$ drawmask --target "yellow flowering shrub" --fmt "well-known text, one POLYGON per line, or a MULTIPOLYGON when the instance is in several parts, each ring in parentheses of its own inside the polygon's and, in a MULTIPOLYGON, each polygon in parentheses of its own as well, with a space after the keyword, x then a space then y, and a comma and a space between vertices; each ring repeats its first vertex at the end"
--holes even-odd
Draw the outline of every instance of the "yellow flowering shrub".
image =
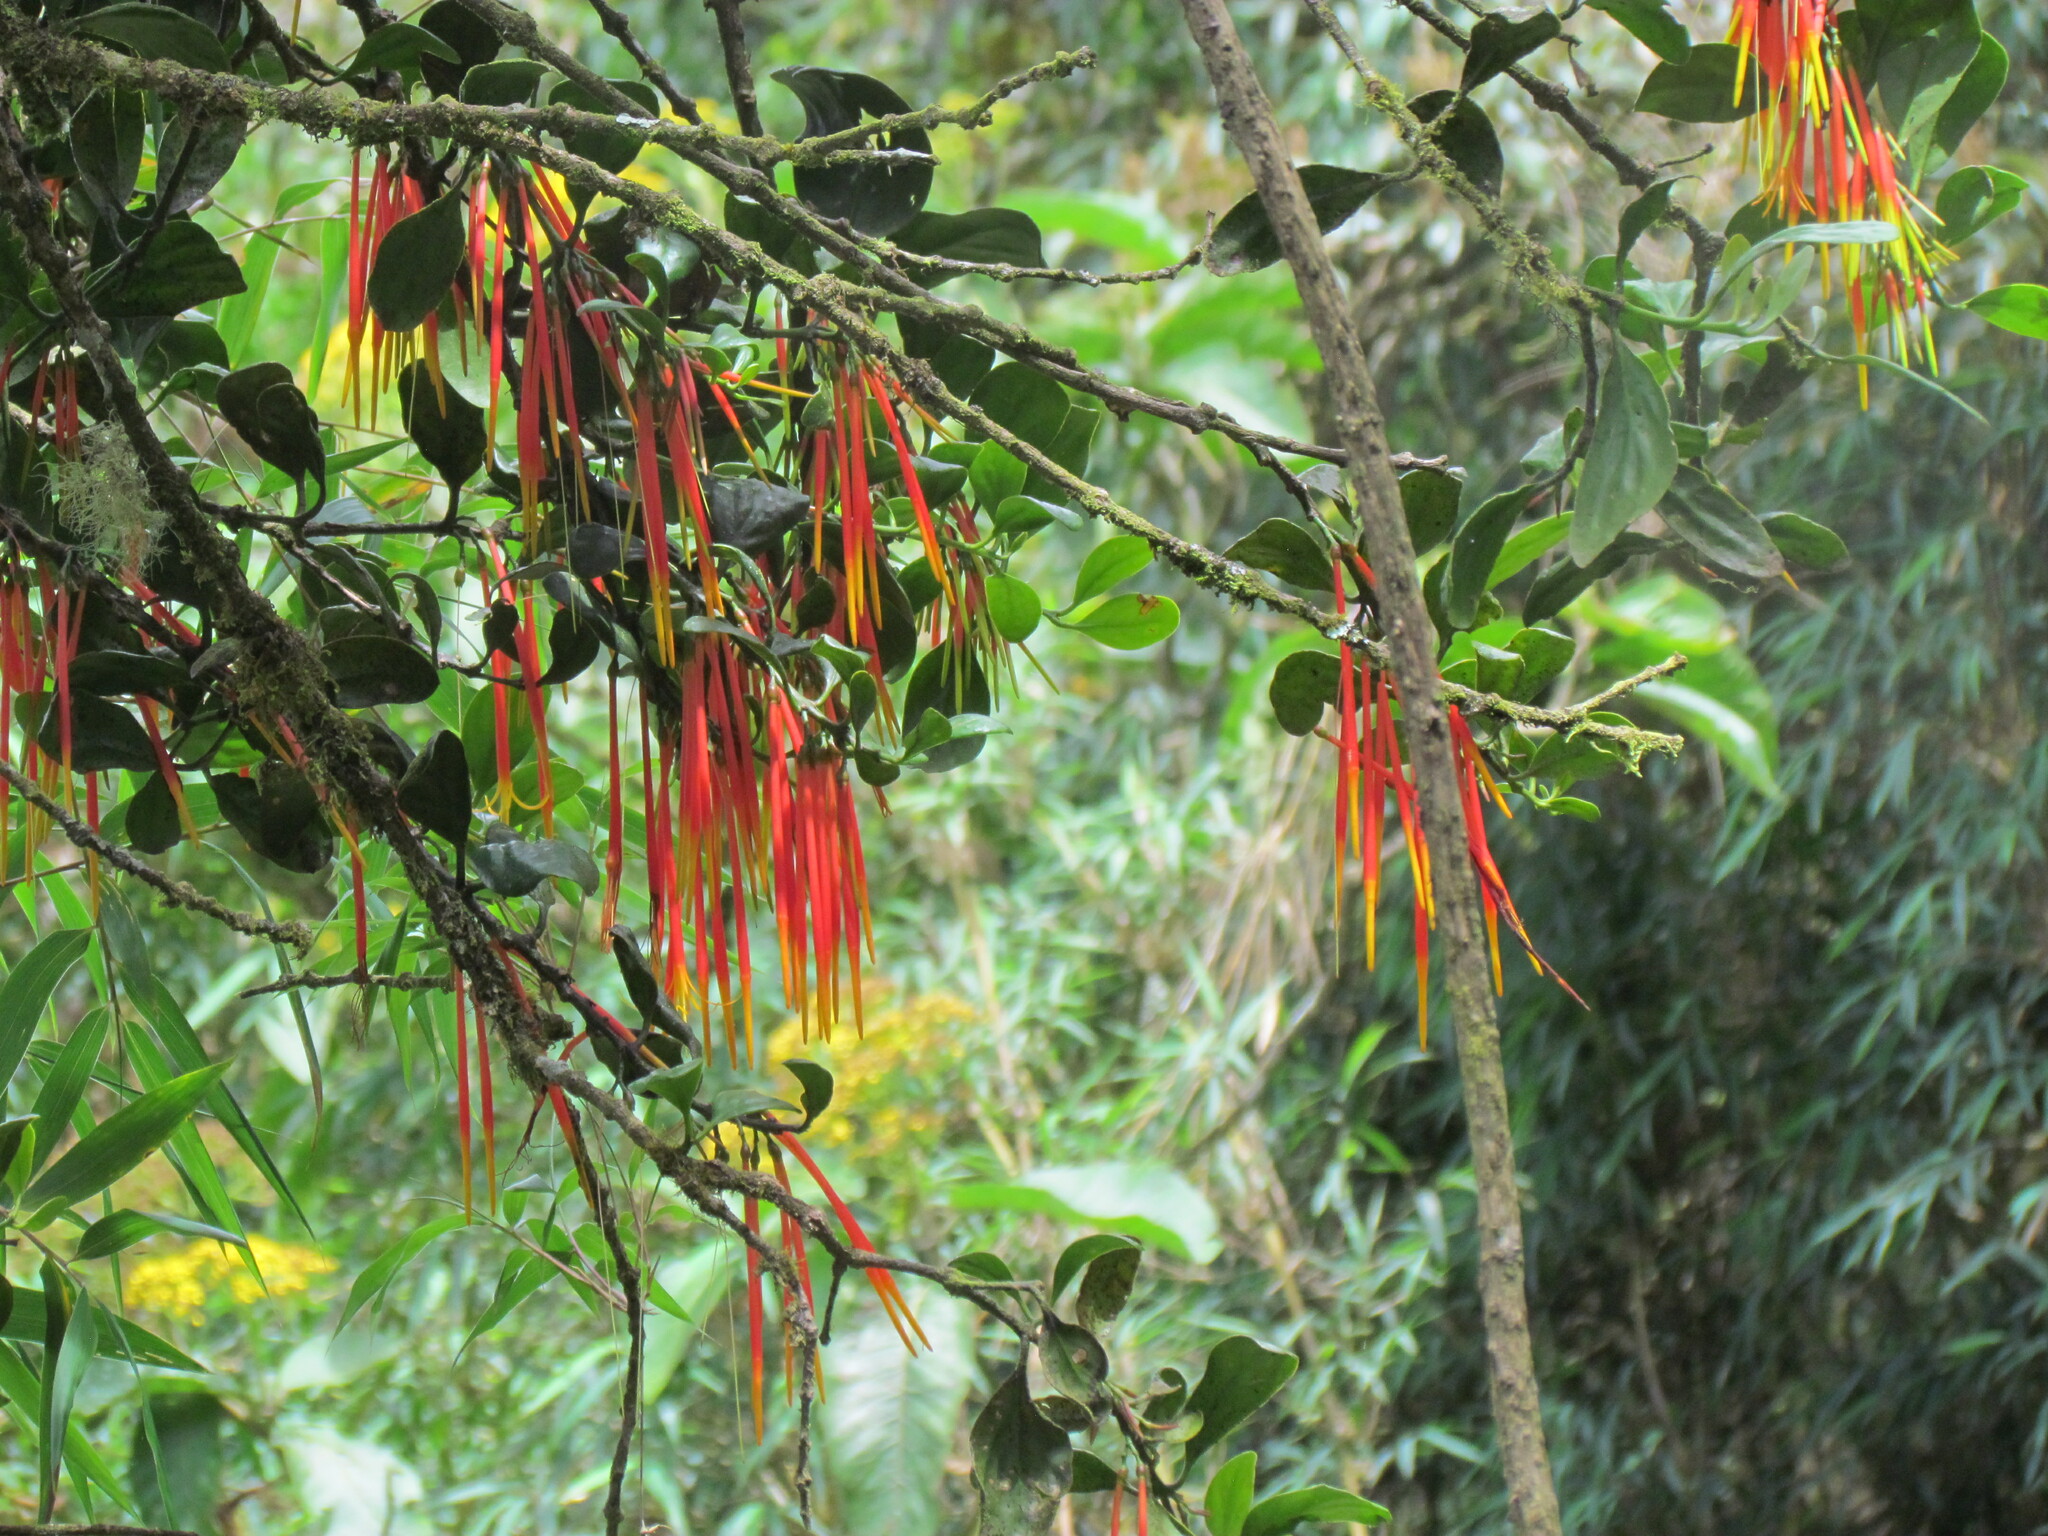
POLYGON ((769 1060, 807 1055, 834 1073, 835 1089, 832 1109, 806 1137, 810 1143, 832 1149, 849 1148, 865 1155, 885 1155, 908 1143, 928 1141, 943 1127, 945 1115, 914 1102, 929 1084, 963 1055, 958 1028, 974 1016, 971 1007, 959 998, 941 992, 870 1013, 863 1039, 843 1031, 836 1043, 803 1040, 799 1021, 792 1019, 780 1027, 769 1040, 769 1060))
POLYGON ((169 1252, 143 1258, 128 1268, 124 1293, 129 1306, 189 1323, 202 1321, 209 1301, 218 1298, 223 1290, 237 1306, 247 1306, 265 1298, 305 1292, 312 1278, 336 1270, 336 1261, 315 1249, 252 1234, 247 1241, 264 1278, 261 1284, 230 1246, 208 1239, 198 1239, 169 1252))

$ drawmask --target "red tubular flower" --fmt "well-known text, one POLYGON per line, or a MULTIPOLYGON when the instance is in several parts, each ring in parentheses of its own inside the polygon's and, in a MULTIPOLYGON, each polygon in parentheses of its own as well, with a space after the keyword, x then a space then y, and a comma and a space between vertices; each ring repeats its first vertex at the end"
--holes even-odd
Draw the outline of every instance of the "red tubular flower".
MULTIPOLYGON (((857 1255, 877 1253, 860 1224, 801 1144, 791 1133, 777 1133, 777 1140, 794 1155, 823 1193, 845 1232, 850 1246, 857 1255)), ((920 1342, 929 1351, 932 1347, 900 1291, 892 1274, 881 1268, 864 1268, 864 1273, 907 1349, 914 1355, 920 1342)))

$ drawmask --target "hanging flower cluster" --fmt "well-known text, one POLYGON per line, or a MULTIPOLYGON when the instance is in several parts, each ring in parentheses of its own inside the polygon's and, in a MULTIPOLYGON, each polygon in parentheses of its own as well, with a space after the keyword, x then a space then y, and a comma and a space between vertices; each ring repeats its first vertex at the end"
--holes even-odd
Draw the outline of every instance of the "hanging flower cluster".
POLYGON ((1754 79, 1762 108, 1751 124, 1768 211, 1787 224, 1875 219, 1895 225, 1898 237, 1883 246, 1833 246, 1824 253, 1824 280, 1833 277, 1832 251, 1840 251, 1842 279, 1859 352, 1874 329, 1886 330, 1901 360, 1920 359, 1932 367, 1935 355, 1928 315, 1929 275, 1952 254, 1920 226, 1921 205, 1900 179, 1901 147, 1870 111, 1865 85, 1848 55, 1838 24, 1839 0, 1737 0, 1727 39, 1740 50, 1735 96, 1740 102, 1754 79))

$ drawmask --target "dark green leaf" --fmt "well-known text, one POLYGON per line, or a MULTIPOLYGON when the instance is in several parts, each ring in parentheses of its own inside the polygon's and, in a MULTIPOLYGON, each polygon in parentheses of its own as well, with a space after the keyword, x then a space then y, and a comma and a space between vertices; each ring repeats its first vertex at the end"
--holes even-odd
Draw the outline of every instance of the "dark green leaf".
POLYGON ((171 787, 159 772, 150 776, 129 802, 123 832, 129 844, 140 852, 153 855, 167 852, 184 833, 171 787))
MULTIPOLYGON (((97 1344, 98 1356, 125 1362, 131 1351, 136 1363, 198 1374, 205 1369, 201 1364, 156 1335, 131 1322, 106 1318, 114 1326, 102 1329, 97 1344)), ((18 1342, 42 1343, 45 1337, 46 1317, 45 1298, 41 1290, 16 1285, 12 1291, 13 1305, 0 1320, 0 1338, 18 1342)))
POLYGON ((1983 33, 1975 56, 1941 107, 1924 139, 1909 146, 1916 177, 1930 172, 1955 154, 1970 131, 2003 93, 2010 70, 2009 54, 1996 37, 1983 33))
MULTIPOLYGON (((122 769, 149 773, 157 768, 157 757, 142 724, 124 707, 97 695, 80 692, 70 698, 70 764, 74 772, 87 773, 122 769)), ((63 716, 53 695, 35 739, 43 752, 54 759, 62 760, 61 724, 63 716)))
POLYGON ((339 639, 326 647, 321 656, 335 685, 335 701, 343 710, 422 702, 434 695, 440 676, 434 662, 413 646, 390 636, 368 634, 339 639))
POLYGON ((254 779, 233 775, 208 775, 220 812, 259 856, 296 873, 316 874, 325 869, 333 854, 333 839, 316 792, 303 774, 278 762, 265 762, 254 779))
POLYGON ((460 736, 442 729, 414 759, 399 783, 397 794, 401 809, 422 827, 458 847, 466 842, 473 813, 472 787, 460 736))
POLYGON ((951 1261, 950 1268, 975 1280, 996 1283, 1008 1283, 1014 1281, 1014 1275, 1007 1264, 999 1256, 985 1252, 970 1252, 951 1261))
POLYGON ((1571 637, 1550 629, 1528 626, 1509 639, 1507 648, 1523 660, 1523 668, 1515 696, 1524 699, 1533 698, 1568 667, 1577 651, 1577 644, 1571 637))
POLYGON ((1418 556, 1433 548, 1447 536, 1455 524, 1462 490, 1461 478, 1445 470, 1425 467, 1411 470, 1399 477, 1402 503, 1414 551, 1418 556))
MULTIPOLYGON (((1876 67, 1866 78, 1874 86, 1897 139, 1908 148, 1909 163, 1917 173, 1930 149, 1919 149, 1929 139, 1937 117, 1979 57, 1983 34, 1970 0, 1944 0, 1932 25, 1912 37, 1896 37, 1876 50, 1876 67)), ((1996 90, 1969 118, 1973 120, 1996 95, 1996 90)))
POLYGON ((1558 36, 1562 27, 1557 17, 1546 9, 1539 9, 1516 20, 1510 12, 1496 12, 1482 16, 1471 29, 1467 54, 1459 90, 1470 92, 1558 36))
POLYGON ((1055 1391, 1077 1403, 1090 1405, 1096 1402, 1108 1371, 1108 1359, 1104 1345, 1087 1329, 1048 1315, 1045 1331, 1039 1343, 1039 1354, 1048 1381, 1055 1391))
POLYGON ((1616 286, 1627 279, 1627 259, 1637 242, 1662 219, 1669 209, 1672 193, 1677 184, 1676 179, 1667 179, 1656 183, 1629 204, 1619 219, 1616 261, 1616 286))
POLYGON ((1768 343, 1764 363, 1747 379, 1733 382, 1724 390, 1722 404, 1734 428, 1751 426, 1766 419, 1810 378, 1819 365, 1804 358, 1782 339, 1768 343))
POLYGON ((140 168, 147 115, 141 93, 107 87, 93 93, 71 116, 70 141, 80 180, 104 222, 116 223, 132 198, 140 168))
MULTIPOLYGON (((931 189, 934 169, 929 162, 900 165, 870 162, 828 166, 797 166, 794 175, 796 195, 827 218, 844 218, 863 234, 886 236, 904 227, 920 212, 931 189)), ((884 117, 913 110, 895 90, 870 76, 809 66, 776 69, 770 77, 796 94, 805 109, 804 139, 818 137, 858 126, 865 116, 884 117)), ((910 129, 879 136, 872 146, 930 155, 931 138, 923 129, 910 129)))
POLYGON ((768 549, 791 530, 805 523, 812 513, 811 499, 802 490, 757 479, 715 474, 705 480, 710 524, 715 542, 756 555, 768 549))
POLYGON ((1076 1495, 1084 1495, 1111 1492, 1120 1484, 1118 1474, 1099 1457, 1086 1450, 1075 1450, 1072 1454, 1072 1470, 1070 1492, 1076 1495))
POLYGON ((1097 1259, 1107 1254, 1123 1250, 1137 1251, 1142 1247, 1134 1238, 1120 1234, 1100 1233, 1076 1240, 1065 1248, 1055 1265, 1048 1301, 1057 1303, 1069 1284, 1097 1259))
POLYGON ((419 25, 449 45, 462 66, 470 70, 486 65, 495 58, 500 49, 500 38, 495 28, 459 0, 437 0, 418 17, 419 25))
MULTIPOLYGON (((1262 269, 1280 260, 1282 252, 1261 198, 1255 191, 1240 200, 1219 220, 1203 255, 1203 265, 1213 274, 1227 276, 1262 269)), ((1327 234, 1339 227, 1397 177, 1331 165, 1307 164, 1296 168, 1320 232, 1327 234)))
POLYGON ((1519 696, 1525 665, 1519 653, 1474 641, 1475 678, 1474 685, 1480 692, 1511 699, 1519 696))
POLYGON ((989 372, 995 360, 994 348, 979 339, 958 334, 946 326, 902 314, 897 321, 907 354, 928 361, 941 381, 955 395, 967 395, 989 372))
MULTIPOLYGON (((32 1107, 36 1138, 31 1168, 40 1167, 71 1125, 73 1114, 83 1097, 106 1040, 111 1016, 106 1008, 95 1008, 73 1028, 57 1058, 49 1065, 32 1107)), ((0 1160, 0 1172, 4 1172, 12 1158, 14 1148, 6 1146, 0 1160)))
POLYGON ((801 1090, 801 1104, 807 1121, 814 1121, 825 1113, 834 1098, 834 1080, 831 1072, 817 1063, 799 1058, 784 1062, 785 1068, 798 1080, 801 1090))
POLYGON ((207 230, 181 216, 170 220, 150 243, 140 260, 109 290, 97 297, 101 314, 110 319, 170 316, 219 298, 244 292, 246 287, 240 268, 207 230))
POLYGON ((187 685, 191 679, 187 667, 172 656, 103 649, 78 655, 70 665, 69 685, 76 692, 110 695, 147 694, 166 698, 171 690, 187 685))
POLYGON ((1069 407, 1067 394, 1057 382, 1014 360, 995 367, 976 385, 969 402, 1019 439, 1043 451, 1049 450, 1064 424, 1069 407))
POLYGON ((1291 735, 1307 736, 1320 724, 1326 707, 1338 703, 1341 677, 1339 657, 1320 650, 1301 650, 1284 657, 1277 666, 1267 694, 1278 723, 1291 735))
POLYGON ((1522 516, 1532 498, 1529 486, 1519 486, 1488 499, 1462 522, 1454 536, 1442 595, 1445 614, 1454 629, 1470 628, 1477 614, 1479 601, 1489 584, 1495 562, 1515 522, 1522 516))
MULTIPOLYGON (((601 129, 567 135, 563 143, 570 152, 616 174, 630 167, 644 143, 642 136, 624 130, 601 129)), ((549 103, 608 117, 617 115, 614 107, 574 80, 558 81, 549 92, 549 103)), ((660 102, 655 90, 643 80, 633 78, 612 78, 606 82, 612 89, 641 104, 650 124, 660 116, 660 102)))
POLYGON ((1073 1478, 1073 1453, 1068 1435, 1045 1418, 1030 1397, 1022 1361, 996 1388, 974 1423, 971 1435, 975 1485, 981 1498, 978 1536, 1046 1536, 1073 1478))
POLYGON ((1270 573, 1292 586, 1327 593, 1332 583, 1332 558, 1324 546, 1304 526, 1284 518, 1268 519, 1250 534, 1236 541, 1224 552, 1227 558, 1270 573))
MULTIPOLYGON (((207 197, 231 168, 246 142, 247 124, 233 115, 203 116, 200 109, 184 109, 168 123, 158 144, 156 193, 174 214, 186 212, 207 197)), ((220 366, 228 366, 224 354, 220 366)))
POLYGON ((602 647, 602 637, 596 622, 573 607, 564 607, 557 610, 550 623, 548 644, 550 656, 549 664, 538 681, 543 685, 551 686, 566 682, 581 674, 597 659, 602 647))
POLYGON ((1687 58, 1693 46, 1690 36, 1683 24, 1669 14, 1665 0, 1588 0, 1589 7, 1609 15, 1662 59, 1681 62, 1687 58))
POLYGON ((357 74, 373 74, 381 70, 417 69, 422 55, 430 55, 454 63, 459 62, 455 49, 449 43, 424 28, 403 22, 389 21, 369 33, 348 66, 349 72, 357 74))
POLYGON ((382 238, 366 285, 368 301, 386 332, 412 332, 440 306, 463 266, 467 249, 465 194, 454 189, 416 213, 399 220, 382 238))
POLYGON ((1503 188, 1505 163, 1497 135, 1488 116, 1476 102, 1453 91, 1433 91, 1415 97, 1409 106, 1419 122, 1434 125, 1434 141, 1456 168, 1474 187, 1489 196, 1497 197, 1503 188))
POLYGON ((489 449, 485 412, 444 380, 437 381, 425 360, 416 360, 400 373, 397 385, 405 429, 424 457, 454 491, 463 486, 484 464, 489 449))
POLYGON ((1568 548, 1574 560, 1583 566, 1596 557, 1632 520, 1655 507, 1672 482, 1678 463, 1666 396, 1647 363, 1616 336, 1606 372, 1600 382, 1598 415, 1580 481, 1568 548))
MULTIPOLYGON (((893 243, 907 251, 959 261, 1036 268, 1045 266, 1040 230, 1034 221, 1022 212, 1000 208, 980 208, 956 215, 922 212, 894 233, 893 243)), ((933 288, 959 274, 934 272, 925 283, 933 288)))
POLYGON ((326 457, 317 416, 287 367, 277 362, 260 362, 229 374, 217 385, 216 400, 222 415, 260 457, 297 479, 313 476, 325 481, 326 457))
POLYGON ((134 1168, 181 1126, 228 1068, 225 1062, 174 1078, 130 1102, 96 1126, 41 1175, 24 1194, 23 1205, 34 1208, 56 1200, 72 1205, 97 1193, 134 1168))
POLYGON ((538 61, 523 59, 490 62, 473 67, 464 74, 460 89, 460 98, 464 103, 482 106, 530 105, 536 90, 548 67, 538 61))
MULTIPOLYGON (((520 897, 530 894, 551 877, 573 882, 592 894, 602 885, 602 876, 592 854, 578 845, 558 839, 525 840, 512 834, 488 838, 473 854, 473 866, 489 888, 501 895, 520 897)), ((493 827, 494 834, 503 831, 502 827, 493 827)))
POLYGON ((623 926, 615 926, 611 931, 612 951, 629 995, 646 1028, 657 1030, 686 1041, 694 1040, 693 1033, 654 975, 631 932, 623 926))
POLYGON ((1241 1525, 1241 1536, 1286 1536, 1304 1522, 1346 1522, 1358 1525, 1375 1525, 1391 1520, 1391 1513, 1384 1507, 1349 1492, 1325 1485, 1317 1485, 1266 1498, 1251 1508, 1241 1525))
POLYGON ((1588 566, 1582 567, 1571 561, 1560 561, 1536 579, 1524 600, 1522 618, 1525 624, 1537 624, 1559 613, 1593 584, 1618 570, 1631 558, 1657 552, 1665 547, 1664 541, 1642 534, 1624 533, 1618 537, 1588 566))
POLYGON ((1787 561, 1800 566, 1817 570, 1828 570, 1845 563, 1849 557, 1848 545, 1833 530, 1796 513, 1780 512, 1761 516, 1760 521, 1767 534, 1787 561))
POLYGON ((1680 466, 1669 492, 1658 505, 1666 524, 1708 562, 1728 572, 1757 581, 1769 580, 1784 574, 1784 559, 1755 515, 1710 475, 1688 464, 1680 466))
POLYGON ((1084 1272, 1076 1303, 1076 1318, 1083 1328, 1095 1332, 1108 1327, 1122 1311, 1130 1296, 1143 1253, 1136 1243, 1103 1253, 1090 1262, 1084 1272))
POLYGON ((435 1239, 465 1226, 469 1218, 458 1212, 437 1218, 416 1229, 383 1253, 360 1273, 352 1285, 336 1328, 337 1334, 363 1306, 381 1294, 395 1276, 435 1239))
POLYGON ((1187 1411, 1202 1415, 1202 1426, 1187 1443, 1183 1465, 1191 1468, 1207 1450, 1223 1440, 1268 1401, 1294 1375, 1299 1363, 1293 1354, 1268 1347, 1249 1337, 1234 1335, 1212 1348, 1201 1380, 1188 1400, 1187 1411))
POLYGON ((1697 124, 1738 122, 1755 114, 1759 105, 1759 71, 1753 67, 1743 70, 1740 50, 1727 43, 1695 44, 1682 59, 1663 61, 1646 80, 1635 109, 1677 121, 1697 124), (1742 82, 1739 95, 1737 88, 1738 74, 1742 82))
POLYGON ((133 1, 91 11, 79 20, 80 30, 123 47, 145 60, 170 60, 194 69, 224 74, 231 72, 228 57, 212 31, 197 20, 170 6, 133 1))

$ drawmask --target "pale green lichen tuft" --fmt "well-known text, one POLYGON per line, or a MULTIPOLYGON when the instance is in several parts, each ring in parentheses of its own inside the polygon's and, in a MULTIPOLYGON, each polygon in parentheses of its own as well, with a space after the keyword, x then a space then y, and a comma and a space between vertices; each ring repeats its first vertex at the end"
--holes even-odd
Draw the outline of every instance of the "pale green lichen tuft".
POLYGON ((164 522, 164 513, 152 502, 141 466, 121 429, 115 423, 99 423, 80 432, 76 457, 58 460, 53 476, 63 519, 77 533, 125 567, 138 566, 151 537, 164 522))

